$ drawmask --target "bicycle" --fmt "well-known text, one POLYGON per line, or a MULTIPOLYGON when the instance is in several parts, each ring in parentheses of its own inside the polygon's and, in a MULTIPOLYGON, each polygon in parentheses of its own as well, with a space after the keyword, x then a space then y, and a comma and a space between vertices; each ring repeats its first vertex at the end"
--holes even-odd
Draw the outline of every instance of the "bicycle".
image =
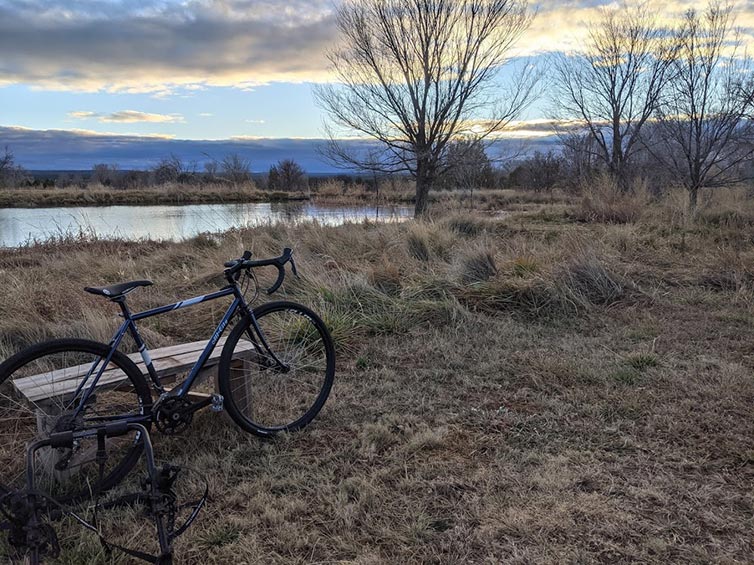
MULTIPOLYGON (((87 292, 107 298, 120 307, 123 322, 107 345, 84 339, 58 339, 34 345, 10 357, 0 367, 0 436, 6 438, 0 454, 0 467, 9 479, 0 479, 0 494, 9 491, 23 473, 14 457, 27 441, 52 434, 79 430, 119 421, 144 425, 148 431, 153 423, 164 434, 178 434, 188 427, 196 411, 209 406, 216 410, 225 409, 239 428, 267 439, 283 431, 296 431, 309 424, 320 411, 331 390, 335 369, 335 354, 332 338, 322 319, 308 307, 288 301, 267 302, 251 309, 245 297, 252 283, 254 287, 253 302, 260 291, 254 268, 277 267, 277 281, 266 291, 269 296, 279 289, 286 275, 285 266, 290 263, 293 274, 298 276, 291 249, 286 248, 280 257, 252 261, 249 250, 241 258, 225 263, 224 276, 227 284, 218 291, 137 313, 131 313, 125 297, 137 288, 152 285, 150 280, 137 280, 104 287, 86 287, 87 292), (234 298, 186 377, 170 390, 162 385, 136 321, 224 297, 234 298), (239 318, 222 348, 217 374, 219 392, 193 402, 188 393, 233 317, 239 318), (117 349, 127 333, 133 338, 158 399, 153 403, 149 383, 134 362, 117 349), (18 391, 31 385, 40 399, 17 400, 18 391)), ((113 439, 108 447, 111 454, 104 474, 95 462, 96 445, 79 438, 70 449, 49 449, 40 468, 42 476, 38 481, 61 501, 72 502, 113 487, 134 467, 142 450, 138 436, 131 441, 113 439)))

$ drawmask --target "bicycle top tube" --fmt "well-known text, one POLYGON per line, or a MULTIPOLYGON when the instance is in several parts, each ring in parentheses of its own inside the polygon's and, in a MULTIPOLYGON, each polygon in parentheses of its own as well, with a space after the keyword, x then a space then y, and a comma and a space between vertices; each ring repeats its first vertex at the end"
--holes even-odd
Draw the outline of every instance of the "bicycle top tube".
POLYGON ((126 318, 135 321, 165 313, 208 301, 235 294, 237 288, 233 286, 229 286, 217 291, 204 295, 198 296, 185 300, 137 313, 133 314, 130 313, 126 318))
MULTIPOLYGON (((245 251, 242 258, 225 263, 224 275, 229 284, 217 291, 133 314, 126 305, 126 295, 136 287, 152 285, 151 281, 144 280, 107 287, 108 292, 103 292, 103 288, 89 288, 85 290, 110 297, 111 301, 119 303, 124 321, 110 341, 110 351, 105 363, 99 369, 92 383, 88 386, 76 411, 78 416, 95 388, 106 366, 126 333, 130 332, 137 346, 150 378, 158 391, 164 392, 147 347, 138 330, 136 321, 227 296, 234 295, 234 300, 225 313, 185 380, 174 388, 173 394, 182 397, 187 394, 196 378, 214 349, 226 327, 239 308, 244 315, 251 312, 238 285, 239 278, 243 269, 249 270, 256 267, 275 266, 278 271, 277 279, 271 288, 266 290, 269 295, 280 287, 285 276, 285 264, 290 263, 294 274, 297 274, 291 248, 285 248, 282 255, 271 259, 251 260, 251 252, 245 251)), ((270 349, 255 321, 254 327, 263 345, 277 362, 281 363, 270 349)), ((78 387, 76 394, 80 393, 92 372, 78 387)))

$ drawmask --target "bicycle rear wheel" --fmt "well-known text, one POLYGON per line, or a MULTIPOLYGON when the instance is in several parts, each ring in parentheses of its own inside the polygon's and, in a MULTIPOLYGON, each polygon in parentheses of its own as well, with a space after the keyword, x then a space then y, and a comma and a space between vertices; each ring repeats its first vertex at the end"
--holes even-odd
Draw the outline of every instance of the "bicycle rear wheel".
POLYGON ((280 367, 259 342, 250 317, 246 317, 237 324, 230 334, 222 352, 219 369, 219 387, 229 414, 242 429, 263 437, 268 437, 282 431, 295 431, 310 423, 322 408, 331 390, 335 369, 335 354, 332 338, 323 321, 307 307, 292 302, 280 301, 262 305, 254 310, 254 316, 272 352, 285 366, 280 367))
MULTIPOLYGON (((34 345, 7 359, 0 368, 0 490, 23 487, 25 483, 26 442, 55 433, 95 426, 125 418, 134 418, 150 413, 152 401, 149 386, 136 365, 121 352, 115 353, 79 417, 72 417, 80 399, 74 396, 77 383, 90 373, 84 391, 101 367, 109 351, 109 346, 92 341, 75 339, 60 339, 34 345)), ((142 447, 136 435, 106 439, 107 458, 102 473, 97 458, 97 438, 78 441, 72 449, 46 449, 39 452, 35 463, 36 487, 63 502, 74 502, 116 485, 137 463, 142 447)))

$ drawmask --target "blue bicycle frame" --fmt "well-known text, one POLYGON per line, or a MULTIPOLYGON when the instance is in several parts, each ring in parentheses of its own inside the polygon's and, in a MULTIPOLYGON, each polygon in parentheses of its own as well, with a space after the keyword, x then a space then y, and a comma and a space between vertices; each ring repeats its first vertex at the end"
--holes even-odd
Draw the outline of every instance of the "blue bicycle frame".
MULTIPOLYGON (((124 321, 109 342, 110 351, 102 363, 96 362, 78 386, 74 394, 75 399, 84 391, 73 417, 78 417, 110 362, 126 333, 130 333, 136 344, 155 388, 162 394, 166 394, 155 371, 148 349, 137 328, 136 321, 227 296, 234 295, 234 299, 221 320, 198 359, 195 363, 185 380, 170 392, 170 396, 183 397, 188 393, 202 368, 214 349, 227 326, 239 308, 243 314, 251 315, 252 323, 260 342, 274 361, 282 365, 267 344, 261 331, 238 286, 233 284, 218 291, 138 313, 132 314, 125 301, 125 295, 112 301, 119 303, 124 321), (90 384, 84 389, 96 369, 97 372, 90 384)), ((131 415, 126 417, 132 421, 142 420, 131 415)), ((118 420, 118 416, 111 416, 107 420, 118 420)), ((252 337, 257 346, 259 342, 252 337)), ((143 419, 150 419, 147 415, 143 419)))

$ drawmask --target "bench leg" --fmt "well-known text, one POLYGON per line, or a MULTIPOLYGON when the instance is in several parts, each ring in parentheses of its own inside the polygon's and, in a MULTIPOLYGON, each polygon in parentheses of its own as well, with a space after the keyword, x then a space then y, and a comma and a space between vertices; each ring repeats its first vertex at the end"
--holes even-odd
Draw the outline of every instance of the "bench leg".
POLYGON ((241 413, 247 416, 252 416, 252 393, 249 381, 249 377, 252 367, 251 362, 242 358, 234 359, 231 363, 229 388, 233 393, 234 404, 241 413))

